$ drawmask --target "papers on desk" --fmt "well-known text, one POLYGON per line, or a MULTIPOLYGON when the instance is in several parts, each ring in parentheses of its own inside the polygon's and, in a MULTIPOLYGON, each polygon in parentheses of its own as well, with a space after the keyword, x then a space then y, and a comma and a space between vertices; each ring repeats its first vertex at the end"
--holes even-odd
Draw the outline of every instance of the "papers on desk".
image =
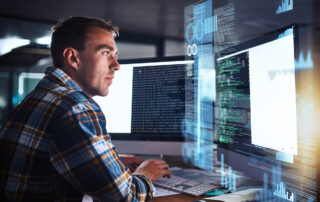
POLYGON ((179 194, 180 193, 176 192, 165 189, 155 186, 156 190, 155 194, 154 192, 154 197, 166 196, 171 195, 179 194))
POLYGON ((229 202, 239 202, 243 201, 254 200, 256 195, 256 194, 260 193, 261 189, 262 188, 250 188, 252 189, 248 189, 232 193, 219 196, 217 196, 205 198, 205 200, 213 200, 229 202))

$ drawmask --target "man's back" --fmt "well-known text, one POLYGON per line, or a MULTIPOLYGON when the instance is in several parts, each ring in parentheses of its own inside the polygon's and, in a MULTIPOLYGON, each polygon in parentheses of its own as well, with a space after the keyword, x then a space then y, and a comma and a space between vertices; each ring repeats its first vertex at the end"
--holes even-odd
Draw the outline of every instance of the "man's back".
POLYGON ((90 98, 83 93, 79 87, 62 71, 56 68, 51 68, 44 79, 40 81, 36 89, 27 96, 17 108, 9 120, 4 125, 0 133, 0 153, 1 157, 0 172, 1 187, 8 201, 79 201, 84 193, 115 200, 130 200, 132 196, 127 188, 133 187, 146 198, 146 191, 151 195, 151 190, 146 190, 145 183, 149 184, 148 179, 142 176, 137 176, 138 180, 145 181, 134 184, 136 180, 131 177, 128 169, 121 163, 105 129, 105 118, 98 105, 90 98), (107 166, 112 166, 112 172, 108 171, 107 166))
POLYGON ((16 199, 22 198, 26 201, 54 199, 53 193, 57 193, 61 187, 54 186, 61 184, 60 181, 64 181, 51 164, 50 159, 50 140, 54 134, 57 127, 59 123, 59 117, 63 116, 67 106, 66 98, 62 97, 69 95, 71 105, 73 94, 78 93, 73 89, 60 85, 55 81, 47 79, 40 82, 37 88, 26 97, 14 112, 9 121, 5 124, 1 131, 0 136, 1 140, 0 144, 1 158, 1 164, 0 168, 1 174, 1 186, 5 186, 7 198, 16 199), (12 195, 10 197, 10 191, 12 191, 12 195))

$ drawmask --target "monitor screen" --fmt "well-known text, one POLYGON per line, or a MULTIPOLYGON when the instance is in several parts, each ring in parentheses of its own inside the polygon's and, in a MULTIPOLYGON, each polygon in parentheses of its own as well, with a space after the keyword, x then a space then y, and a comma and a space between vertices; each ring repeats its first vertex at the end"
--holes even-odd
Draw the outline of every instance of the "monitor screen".
POLYGON ((295 74, 294 49, 294 30, 292 26, 291 28, 271 33, 257 39, 242 44, 236 47, 230 52, 225 52, 217 56, 216 63, 216 88, 217 98, 215 114, 216 126, 219 145, 224 148, 235 151, 242 154, 272 160, 277 160, 292 163, 294 155, 297 155, 297 124, 296 101, 295 74))
POLYGON ((125 62, 120 62, 120 70, 116 72, 115 77, 109 91, 109 95, 105 97, 94 97, 94 100, 98 103, 105 115, 107 122, 107 130, 110 134, 113 142, 121 153, 164 154, 181 154, 181 147, 184 137, 182 128, 186 110, 186 86, 187 72, 193 65, 193 60, 180 60, 160 61, 140 60, 125 62), (145 144, 147 140, 148 144, 145 144))
POLYGON ((281 198, 291 201, 302 201, 306 196, 304 190, 306 185, 311 193, 315 193, 314 186, 314 180, 300 169, 307 168, 311 173, 313 168, 305 166, 307 162, 305 157, 306 152, 302 151, 307 143, 303 135, 299 133, 297 94, 297 78, 296 59, 297 31, 296 27, 287 27, 261 36, 255 39, 237 45, 216 55, 216 87, 215 124, 218 146, 217 156, 221 163, 221 184, 229 187, 237 187, 231 183, 236 182, 236 176, 230 174, 234 170, 241 171, 247 175, 260 179, 263 183, 263 196, 258 196, 272 201, 281 198), (229 168, 225 168, 226 163, 229 168), (228 181, 224 179, 233 179, 228 181))

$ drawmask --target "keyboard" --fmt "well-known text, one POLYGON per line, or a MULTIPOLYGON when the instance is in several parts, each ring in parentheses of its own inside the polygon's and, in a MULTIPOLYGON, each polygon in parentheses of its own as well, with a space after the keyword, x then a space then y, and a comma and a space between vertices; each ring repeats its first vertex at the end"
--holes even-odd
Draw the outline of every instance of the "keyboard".
POLYGON ((195 196, 199 196, 217 188, 218 188, 218 186, 210 183, 210 179, 215 181, 216 183, 219 179, 212 175, 213 174, 206 171, 204 171, 193 169, 191 169, 171 168, 171 174, 172 172, 171 178, 161 178, 154 182, 153 183, 156 187, 160 187, 166 189, 174 191, 181 193, 184 193, 189 194, 195 196))

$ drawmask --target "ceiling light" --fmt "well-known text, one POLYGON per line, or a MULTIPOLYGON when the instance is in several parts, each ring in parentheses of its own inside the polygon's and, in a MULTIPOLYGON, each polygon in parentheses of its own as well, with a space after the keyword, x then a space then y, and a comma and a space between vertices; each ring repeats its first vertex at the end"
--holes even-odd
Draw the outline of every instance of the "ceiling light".
POLYGON ((48 45, 49 46, 51 42, 51 36, 44 36, 36 39, 36 43, 44 45, 48 45))
POLYGON ((0 55, 1 55, 5 54, 9 52, 13 49, 18 47, 30 44, 30 40, 18 38, 19 37, 5 37, 7 38, 0 39, 0 55))

